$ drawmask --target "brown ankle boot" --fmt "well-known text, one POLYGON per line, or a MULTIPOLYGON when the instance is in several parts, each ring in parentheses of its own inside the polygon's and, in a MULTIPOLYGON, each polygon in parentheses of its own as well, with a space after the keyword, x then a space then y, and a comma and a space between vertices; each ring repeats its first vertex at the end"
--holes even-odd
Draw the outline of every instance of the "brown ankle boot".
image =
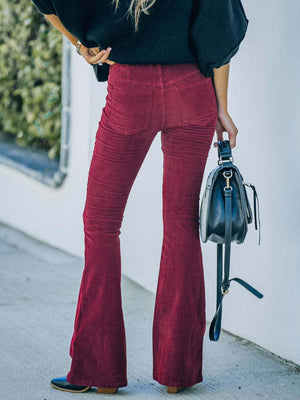
POLYGON ((167 386, 167 392, 170 393, 176 393, 181 391, 185 388, 181 387, 177 387, 167 386))
POLYGON ((98 387, 97 389, 97 393, 105 393, 107 394, 112 393, 116 393, 118 390, 118 388, 104 388, 98 387))

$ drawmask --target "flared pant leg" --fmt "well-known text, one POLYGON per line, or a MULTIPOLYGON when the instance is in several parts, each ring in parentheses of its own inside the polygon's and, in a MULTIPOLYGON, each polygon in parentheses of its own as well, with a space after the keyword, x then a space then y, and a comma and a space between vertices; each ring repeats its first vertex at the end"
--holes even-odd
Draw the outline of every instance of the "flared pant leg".
POLYGON ((153 378, 163 385, 186 387, 191 386, 203 380, 202 369, 203 339, 206 326, 204 274, 198 222, 199 212, 199 196, 206 162, 216 126, 216 115, 213 119, 204 126, 194 125, 171 128, 162 132, 162 148, 164 156, 163 187, 163 216, 164 232, 153 322, 153 378))
POLYGON ((123 130, 109 122, 105 107, 98 129, 88 177, 86 201, 83 214, 85 250, 85 264, 79 293, 74 326, 74 331, 70 346, 70 355, 72 359, 71 368, 67 376, 68 382, 78 385, 105 387, 127 387, 126 343, 124 322, 121 297, 121 276, 120 229, 126 204, 132 185, 154 137, 156 132, 141 132, 136 135, 125 135, 123 130))

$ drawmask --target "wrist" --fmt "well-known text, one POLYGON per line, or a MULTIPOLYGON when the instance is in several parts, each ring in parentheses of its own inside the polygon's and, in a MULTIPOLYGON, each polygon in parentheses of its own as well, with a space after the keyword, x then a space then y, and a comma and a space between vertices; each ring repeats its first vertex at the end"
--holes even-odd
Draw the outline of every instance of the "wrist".
POLYGON ((228 112, 227 107, 222 106, 220 107, 219 105, 218 110, 218 115, 219 117, 224 115, 228 114, 228 112))

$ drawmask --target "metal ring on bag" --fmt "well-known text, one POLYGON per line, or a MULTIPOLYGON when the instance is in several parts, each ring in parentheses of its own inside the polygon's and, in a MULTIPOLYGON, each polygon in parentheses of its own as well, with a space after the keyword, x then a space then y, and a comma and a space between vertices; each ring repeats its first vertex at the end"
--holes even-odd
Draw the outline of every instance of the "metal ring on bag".
POLYGON ((226 178, 231 178, 232 176, 232 170, 227 170, 223 172, 223 176, 226 178), (228 175, 227 177, 226 173, 230 173, 229 177, 228 175))

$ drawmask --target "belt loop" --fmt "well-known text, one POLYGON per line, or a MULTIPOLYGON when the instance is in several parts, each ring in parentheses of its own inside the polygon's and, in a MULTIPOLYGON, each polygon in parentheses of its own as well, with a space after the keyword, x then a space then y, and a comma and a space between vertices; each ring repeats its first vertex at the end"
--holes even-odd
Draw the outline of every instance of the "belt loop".
POLYGON ((125 64, 126 70, 126 74, 127 82, 131 81, 130 80, 130 69, 128 64, 125 64))
POLYGON ((163 75, 162 68, 163 70, 163 68, 161 64, 157 64, 158 70, 160 81, 160 85, 162 88, 164 84, 163 75))

